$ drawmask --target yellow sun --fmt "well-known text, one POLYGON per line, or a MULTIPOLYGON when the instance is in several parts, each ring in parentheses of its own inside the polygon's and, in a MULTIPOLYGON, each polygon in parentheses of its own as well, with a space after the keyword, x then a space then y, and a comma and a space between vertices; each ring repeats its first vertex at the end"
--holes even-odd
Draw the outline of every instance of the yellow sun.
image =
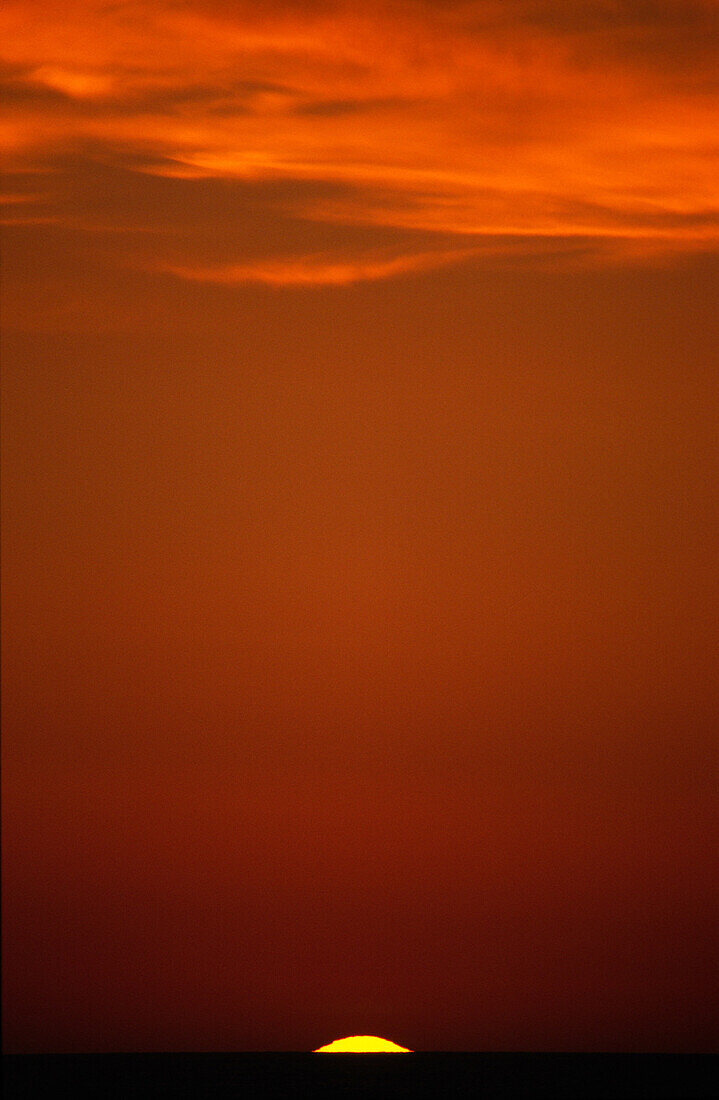
POLYGON ((320 1047, 314 1053, 391 1053, 412 1052, 407 1048, 400 1046, 391 1041, 375 1036, 361 1035, 342 1038, 320 1047))

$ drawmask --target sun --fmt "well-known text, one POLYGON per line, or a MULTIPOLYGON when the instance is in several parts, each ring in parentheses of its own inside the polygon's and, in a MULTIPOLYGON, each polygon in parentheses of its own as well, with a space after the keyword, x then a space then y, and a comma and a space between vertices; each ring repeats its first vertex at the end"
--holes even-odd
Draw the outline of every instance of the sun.
POLYGON ((412 1052, 407 1048, 403 1047, 391 1041, 376 1036, 364 1035, 357 1035, 338 1039, 317 1049, 314 1053, 399 1053, 412 1052))

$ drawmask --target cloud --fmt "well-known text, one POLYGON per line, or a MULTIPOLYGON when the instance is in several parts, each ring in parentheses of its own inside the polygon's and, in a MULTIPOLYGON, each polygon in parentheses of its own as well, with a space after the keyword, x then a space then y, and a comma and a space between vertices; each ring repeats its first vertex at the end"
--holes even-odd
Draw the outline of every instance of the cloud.
POLYGON ((228 285, 254 282, 274 286, 341 286, 363 281, 381 279, 409 273, 428 270, 468 259, 476 253, 470 249, 452 251, 410 254, 391 257, 370 256, 339 257, 324 254, 257 261, 243 264, 226 264, 203 268, 168 266, 165 270, 184 279, 228 285))
MULTIPOLYGON (((199 182, 214 179, 298 184, 298 198, 277 211, 310 221, 395 228, 482 238, 488 236, 634 238, 691 250, 718 241, 719 171, 716 120, 719 104, 719 4, 711 0, 565 0, 446 0, 442 3, 370 0, 362 6, 336 1, 254 4, 221 0, 154 0, 110 5, 94 0, 36 6, 28 0, 8 0, 3 10, 5 110, 2 133, 19 166, 78 155, 119 159, 131 170, 199 182), (341 200, 308 202, 299 192, 310 183, 343 189, 341 200)), ((206 268, 189 258, 186 270, 206 268)))

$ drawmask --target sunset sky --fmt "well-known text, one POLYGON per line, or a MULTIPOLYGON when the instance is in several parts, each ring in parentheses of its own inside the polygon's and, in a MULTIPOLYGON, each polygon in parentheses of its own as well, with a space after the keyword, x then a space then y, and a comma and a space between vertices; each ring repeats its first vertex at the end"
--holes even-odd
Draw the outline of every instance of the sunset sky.
POLYGON ((0 11, 0 140, 3 146, 3 924, 5 1048, 10 1051, 311 1050, 342 1035, 381 1035, 413 1050, 703 1050, 719 1048, 719 799, 719 387, 719 0, 135 0, 5 0, 0 11))

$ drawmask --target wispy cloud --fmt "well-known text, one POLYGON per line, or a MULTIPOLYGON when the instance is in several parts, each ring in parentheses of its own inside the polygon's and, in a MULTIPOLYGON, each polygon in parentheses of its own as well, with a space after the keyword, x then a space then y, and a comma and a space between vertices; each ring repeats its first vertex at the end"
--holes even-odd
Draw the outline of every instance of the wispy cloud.
POLYGON ((258 261, 241 264, 225 264, 208 267, 167 266, 166 271, 184 279, 228 285, 253 282, 276 286, 340 286, 362 281, 380 279, 413 272, 424 271, 469 259, 476 254, 476 250, 458 249, 452 251, 420 253, 390 257, 372 256, 353 256, 345 257, 323 254, 258 261))
MULTIPOLYGON (((343 188, 341 199, 310 202, 301 194, 281 208, 297 217, 340 224, 399 227, 439 234, 595 237, 599 239, 638 238, 690 250, 719 239, 719 151, 716 122, 719 111, 719 5, 714 1, 567 0, 562 5, 534 0, 451 0, 443 5, 372 0, 360 8, 337 0, 311 0, 290 5, 199 0, 112 4, 91 0, 43 4, 42 15, 29 0, 6 0, 3 138, 21 165, 91 151, 95 159, 121 151, 130 170, 189 180, 325 182, 343 188)), ((357 256, 356 268, 379 276, 410 269, 398 260, 369 262, 357 256)), ((298 259, 291 262, 313 282, 312 265, 298 259)), ((325 281, 344 281, 329 264, 325 281)), ((281 281, 270 264, 263 281, 281 281)), ((206 270, 189 259, 186 270, 206 270)))

